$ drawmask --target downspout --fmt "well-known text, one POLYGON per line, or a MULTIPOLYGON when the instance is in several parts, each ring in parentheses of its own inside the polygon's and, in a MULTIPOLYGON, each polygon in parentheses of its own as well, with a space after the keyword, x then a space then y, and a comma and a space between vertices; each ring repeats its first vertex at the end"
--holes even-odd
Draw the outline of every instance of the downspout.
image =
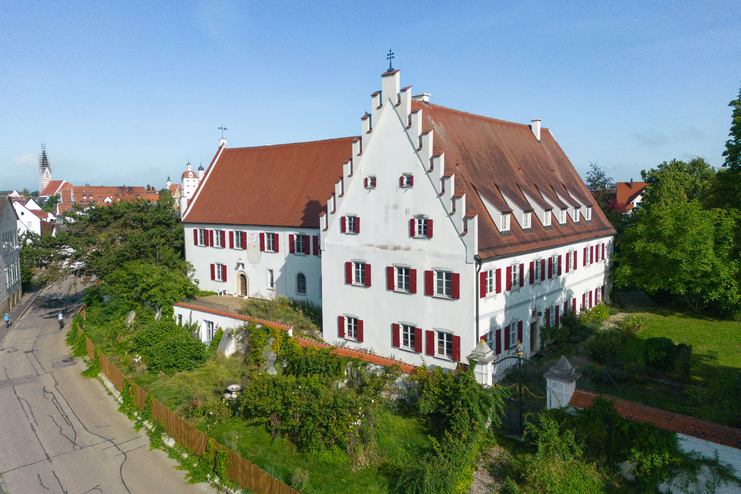
POLYGON ((475 325, 476 339, 473 345, 477 345, 480 339, 479 328, 479 323, 480 287, 480 273, 482 261, 478 254, 474 254, 474 259, 476 267, 475 284, 475 325))

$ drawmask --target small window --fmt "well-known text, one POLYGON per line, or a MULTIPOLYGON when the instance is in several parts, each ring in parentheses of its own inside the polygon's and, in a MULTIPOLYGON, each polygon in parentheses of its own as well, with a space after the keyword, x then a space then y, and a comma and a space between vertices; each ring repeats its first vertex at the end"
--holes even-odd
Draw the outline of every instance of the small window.
POLYGON ((578 210, 576 210, 574 216, 574 223, 579 223, 580 219, 580 214, 578 210))
POLYGON ((416 329, 414 326, 402 324, 401 327, 401 347, 414 351, 415 351, 416 347, 416 329))
POLYGON ((217 247, 224 247, 222 244, 222 237, 223 231, 221 230, 214 230, 214 246, 217 247))
POLYGON ((412 218, 410 221, 410 233, 411 237, 416 238, 432 238, 433 232, 433 220, 428 218, 420 217, 422 218, 412 218))
POLYGON ((543 226, 551 226, 551 211, 547 210, 544 213, 544 217, 543 226))
POLYGON ((218 263, 213 266, 215 266, 214 273, 214 277, 215 281, 225 281, 224 278, 223 274, 225 270, 223 264, 218 264, 218 263))
POLYGON ((553 255, 550 261, 551 269, 551 277, 554 278, 558 276, 558 255, 553 255))
POLYGON ((447 271, 435 271, 436 281, 436 288, 435 295, 448 298, 452 297, 452 273, 447 271))
POLYGON ((207 244, 206 243, 206 230, 204 229, 199 229, 198 232, 198 245, 202 246, 207 244))
POLYGON ((353 339, 358 339, 358 319, 355 317, 349 317, 349 316, 345 318, 346 320, 346 338, 353 339))
POLYGON ((306 236, 300 234, 295 236, 295 253, 302 254, 307 254, 307 247, 306 236))
POLYGON ((591 221, 592 213, 592 209, 591 207, 587 207, 585 213, 585 217, 586 221, 591 221))
POLYGON ((366 263, 362 262, 353 262, 353 284, 365 286, 366 284, 365 271, 366 263))
POLYGON ((275 252, 276 251, 275 247, 276 241, 276 234, 274 233, 265 233, 265 251, 271 252, 275 252))
POLYGON ((409 188, 413 187, 414 180, 412 174, 403 174, 400 178, 400 187, 403 188, 409 188))
POLYGON ((206 340, 209 341, 213 340, 213 338, 215 334, 215 329, 214 322, 212 321, 204 321, 206 328, 206 340))
POLYGON ((542 277, 541 272, 542 259, 538 259, 534 261, 534 282, 540 282, 542 277))
POLYGON ((300 295, 306 295, 306 278, 304 274, 303 273, 299 273, 296 278, 296 293, 300 295))
POLYGON ((452 359, 453 353, 453 334, 437 331, 437 355, 443 357, 447 358, 452 359))
POLYGON ((519 288, 520 284, 520 269, 518 264, 514 264, 512 265, 511 266, 511 289, 515 290, 513 289, 519 288))
POLYGON ((269 290, 274 290, 275 287, 274 282, 274 273, 272 269, 268 269, 267 272, 267 286, 269 290))
POLYGON ((365 178, 365 188, 368 189, 375 189, 376 187, 376 176, 369 176, 365 178))
POLYGON ((523 212, 522 224, 522 228, 525 229, 530 229, 531 227, 531 212, 525 212, 524 214, 523 212))
POLYGON ((501 232, 505 232, 510 230, 510 215, 507 213, 503 213, 501 216, 501 232))
POLYGON ((566 224, 567 210, 561 210, 560 213, 560 221, 559 219, 560 224, 566 224))
POLYGON ((406 267, 396 267, 396 283, 395 288, 397 291, 410 292, 410 268, 406 267))
POLYGON ((238 231, 234 231, 235 243, 235 248, 238 249, 244 249, 245 247, 243 246, 242 239, 242 232, 238 231))
POLYGON ((516 345, 518 341, 518 326, 517 322, 513 322, 513 323, 509 325, 509 336, 510 348, 516 348, 516 345))
POLYGON ((358 216, 346 216, 346 232, 349 233, 358 234, 360 230, 359 225, 360 222, 358 216))
POLYGON ((495 293, 495 270, 486 270, 485 273, 485 278, 484 282, 485 288, 485 294, 487 295, 495 293))

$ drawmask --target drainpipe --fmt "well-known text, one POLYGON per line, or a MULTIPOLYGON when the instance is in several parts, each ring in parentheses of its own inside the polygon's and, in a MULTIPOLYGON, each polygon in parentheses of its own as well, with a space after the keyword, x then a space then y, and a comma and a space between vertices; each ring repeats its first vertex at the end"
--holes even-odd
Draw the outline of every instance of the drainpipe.
POLYGON ((473 345, 477 345, 480 339, 479 328, 479 323, 480 287, 480 273, 482 261, 478 254, 474 254, 474 260, 476 265, 475 286, 475 321, 476 339, 473 345))

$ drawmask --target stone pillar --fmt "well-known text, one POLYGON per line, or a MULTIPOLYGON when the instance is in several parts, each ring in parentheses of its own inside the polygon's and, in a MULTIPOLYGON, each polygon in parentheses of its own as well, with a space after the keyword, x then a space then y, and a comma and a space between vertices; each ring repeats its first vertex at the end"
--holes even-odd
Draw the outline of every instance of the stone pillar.
POLYGON ((493 352, 484 340, 485 339, 481 339, 476 347, 471 354, 467 357, 469 361, 475 363, 476 365, 474 372, 477 382, 483 385, 492 386, 492 375, 493 367, 492 363, 496 357, 493 352))
POLYGON ((545 375, 547 388, 547 410, 553 409, 567 407, 575 391, 576 380, 581 376, 571 365, 568 361, 565 356, 561 356, 557 364, 550 369, 545 375))

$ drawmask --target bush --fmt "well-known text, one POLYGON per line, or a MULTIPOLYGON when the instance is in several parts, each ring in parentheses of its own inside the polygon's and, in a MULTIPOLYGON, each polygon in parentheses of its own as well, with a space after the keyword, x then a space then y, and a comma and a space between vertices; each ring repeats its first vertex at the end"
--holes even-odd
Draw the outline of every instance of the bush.
POLYGON ((645 315, 635 314, 630 314, 623 319, 620 324, 620 328, 623 333, 628 337, 632 336, 639 331, 645 329, 648 323, 648 319, 645 315))
POLYGON ((579 320, 584 324, 598 327, 610 317, 610 308, 603 303, 599 303, 590 309, 582 309, 579 315, 579 320))
POLYGON ((648 338, 645 343, 643 355, 645 365, 649 367, 667 374, 676 372, 680 378, 688 380, 690 377, 692 346, 684 344, 675 345, 671 339, 664 337, 648 338))
POLYGON ((625 340, 625 336, 620 331, 613 329, 608 329, 597 332, 594 338, 588 344, 589 357, 594 361, 604 364, 617 364, 619 351, 625 340))
POLYGON ((146 360, 150 370, 153 372, 163 372, 170 375, 180 371, 195 369, 204 363, 206 359, 206 347, 203 343, 186 332, 181 330, 170 335, 165 339, 154 345, 148 350, 146 360))

